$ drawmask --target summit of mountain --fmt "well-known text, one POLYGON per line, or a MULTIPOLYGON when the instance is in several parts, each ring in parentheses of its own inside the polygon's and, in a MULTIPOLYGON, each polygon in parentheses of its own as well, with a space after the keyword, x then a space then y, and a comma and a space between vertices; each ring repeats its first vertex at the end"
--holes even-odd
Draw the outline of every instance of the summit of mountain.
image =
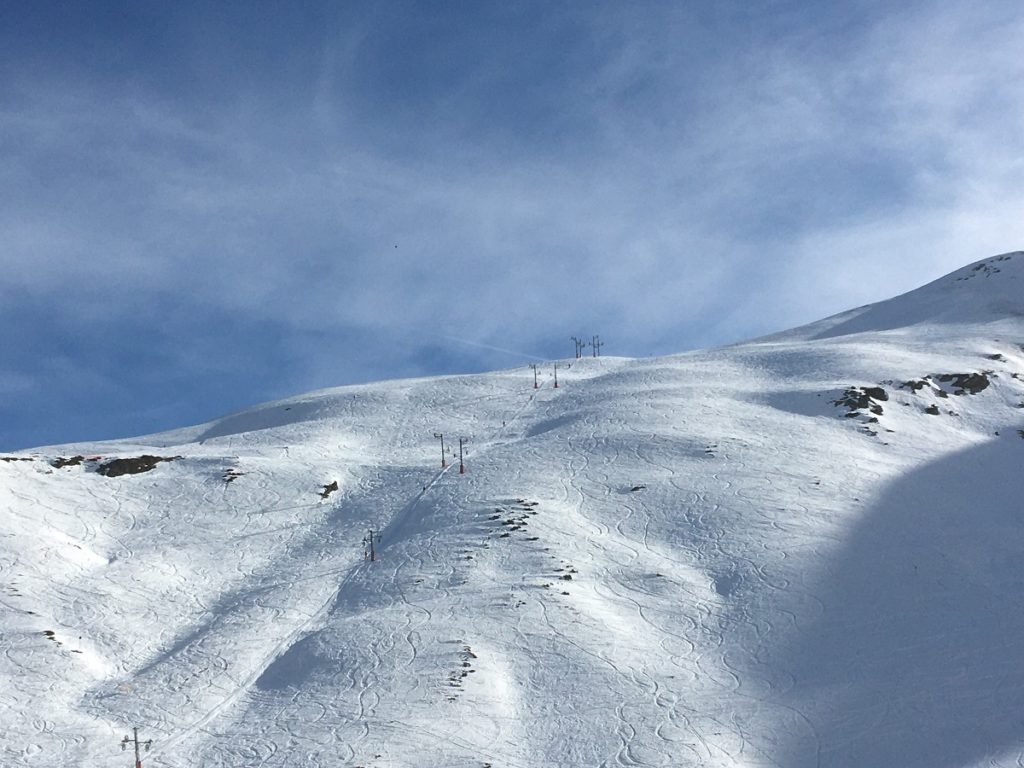
POLYGON ((846 311, 801 327, 764 337, 764 341, 826 339, 863 333, 878 332, 930 325, 987 324, 1024 317, 1024 252, 1016 251, 980 260, 899 296, 846 311))

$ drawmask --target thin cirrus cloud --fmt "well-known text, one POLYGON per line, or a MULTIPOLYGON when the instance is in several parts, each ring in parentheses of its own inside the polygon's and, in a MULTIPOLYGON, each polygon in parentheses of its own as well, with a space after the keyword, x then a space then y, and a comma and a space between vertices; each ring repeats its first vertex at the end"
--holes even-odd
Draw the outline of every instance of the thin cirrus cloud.
POLYGON ((1016 43, 1024 32, 1022 12, 1011 3, 915 3, 893 10, 872 1, 831 8, 788 2, 559 6, 525 3, 511 7, 394 2, 366 8, 260 3, 245 11, 189 2, 158 10, 101 3, 58 13, 43 2, 9 20, 0 61, 0 235, 3 269, 0 316, 11 337, 0 357, 2 448, 140 433, 202 420, 263 400, 329 385, 399 376, 482 370, 564 355, 570 334, 602 333, 608 353, 643 356, 741 340, 907 290, 977 258, 1020 247, 1023 74, 1016 43))

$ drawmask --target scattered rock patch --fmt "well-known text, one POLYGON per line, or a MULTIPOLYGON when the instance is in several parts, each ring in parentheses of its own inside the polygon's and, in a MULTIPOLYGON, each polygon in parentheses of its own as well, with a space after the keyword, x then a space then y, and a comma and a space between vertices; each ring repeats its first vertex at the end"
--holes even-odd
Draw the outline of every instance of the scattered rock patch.
POLYGON ((900 388, 909 390, 915 394, 926 388, 935 396, 945 398, 951 394, 957 396, 978 394, 990 385, 990 377, 993 371, 983 371, 979 372, 943 374, 934 374, 918 379, 909 380, 900 384, 900 388))
POLYGON ((957 281, 965 281, 980 276, 988 277, 1001 271, 997 264, 1010 259, 1011 255, 1004 255, 991 259, 987 260, 977 265, 964 276, 957 278, 957 281))
MULTIPOLYGON (((914 395, 929 395, 934 398, 947 398, 951 396, 976 395, 988 388, 994 375, 990 370, 972 372, 932 374, 895 384, 889 380, 875 386, 848 387, 837 399, 831 401, 834 406, 846 408, 845 417, 860 419, 863 432, 874 437, 879 433, 870 425, 880 424, 879 418, 884 412, 882 403, 889 401, 889 394, 883 385, 893 385, 914 395)), ((940 415, 939 406, 933 402, 927 404, 923 409, 928 415, 940 415)), ((987 355, 992 359, 1005 359, 998 355, 987 355)), ((901 399, 900 404, 906 406, 911 404, 901 399)))
MULTIPOLYGON (((521 499, 516 499, 513 505, 494 508, 493 514, 487 516, 486 521, 497 524, 497 526, 504 531, 497 533, 497 538, 509 538, 512 532, 522 531, 529 525, 529 517, 539 514, 536 509, 538 502, 521 499)), ((536 541, 538 537, 529 537, 529 541, 536 541)))
POLYGON ((81 465, 85 460, 85 456, 80 455, 69 457, 58 457, 50 461, 51 466, 57 469, 70 466, 76 466, 81 465))
POLYGON ((900 384, 900 388, 909 390, 916 394, 919 391, 929 385, 928 380, 920 379, 906 381, 900 384))
POLYGON ((876 415, 882 415, 883 409, 880 403, 888 401, 889 395, 883 387, 877 386, 875 387, 852 387, 845 390, 840 398, 831 402, 835 405, 848 408, 847 417, 855 417, 865 410, 876 415))
POLYGON ((43 635, 48 639, 53 642, 59 647, 64 644, 56 638, 56 633, 52 630, 44 630, 43 635))
POLYGON ((150 471, 160 463, 173 461, 181 458, 180 456, 166 457, 155 456, 146 454, 138 457, 119 458, 108 461, 99 465, 96 470, 100 475, 108 477, 116 477, 131 474, 138 474, 150 471))
POLYGON ((978 394, 989 386, 990 382, 989 377, 991 371, 955 374, 939 374, 934 377, 937 381, 950 386, 953 390, 951 394, 958 396, 966 394, 978 394))
POLYGON ((447 684, 450 689, 455 689, 446 697, 449 702, 453 702, 457 700, 457 692, 461 691, 464 679, 477 671, 472 666, 471 660, 477 659, 477 655, 473 651, 470 645, 464 643, 462 651, 459 655, 461 661, 456 669, 449 673, 447 680, 447 684))

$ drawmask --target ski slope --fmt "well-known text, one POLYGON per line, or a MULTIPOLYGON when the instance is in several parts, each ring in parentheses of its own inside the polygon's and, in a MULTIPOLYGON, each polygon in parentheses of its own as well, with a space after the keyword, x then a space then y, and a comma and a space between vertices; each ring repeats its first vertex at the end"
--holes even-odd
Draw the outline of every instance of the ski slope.
POLYGON ((1024 252, 976 263, 908 294, 754 342, 658 359, 590 358, 561 362, 556 390, 549 374, 535 390, 530 370, 390 382, 314 392, 178 431, 121 441, 40 448, 0 458, 0 766, 117 766, 131 763, 118 744, 134 725, 153 745, 145 766, 500 767, 552 766, 949 767, 1024 765, 1024 480, 1024 252), (113 458, 162 457, 147 471, 108 477, 113 458), (459 474, 458 437, 466 437, 465 474, 459 474), (372 528, 375 560, 365 558, 364 539, 372 528), (445 434, 445 468, 435 431, 445 434))

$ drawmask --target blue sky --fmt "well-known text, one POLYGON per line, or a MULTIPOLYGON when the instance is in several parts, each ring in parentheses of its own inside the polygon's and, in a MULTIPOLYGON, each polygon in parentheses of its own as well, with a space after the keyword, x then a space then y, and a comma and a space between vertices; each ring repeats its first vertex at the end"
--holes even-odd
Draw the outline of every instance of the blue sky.
POLYGON ((979 258, 1024 247, 1024 57, 1024 9, 1015 2, 538 2, 210 3, 4 3, 0 17, 0 450, 140 434, 202 421, 270 399, 328 386, 398 377, 488 370, 572 355, 571 335, 602 335, 605 355, 653 356, 742 340, 903 292, 979 258))

